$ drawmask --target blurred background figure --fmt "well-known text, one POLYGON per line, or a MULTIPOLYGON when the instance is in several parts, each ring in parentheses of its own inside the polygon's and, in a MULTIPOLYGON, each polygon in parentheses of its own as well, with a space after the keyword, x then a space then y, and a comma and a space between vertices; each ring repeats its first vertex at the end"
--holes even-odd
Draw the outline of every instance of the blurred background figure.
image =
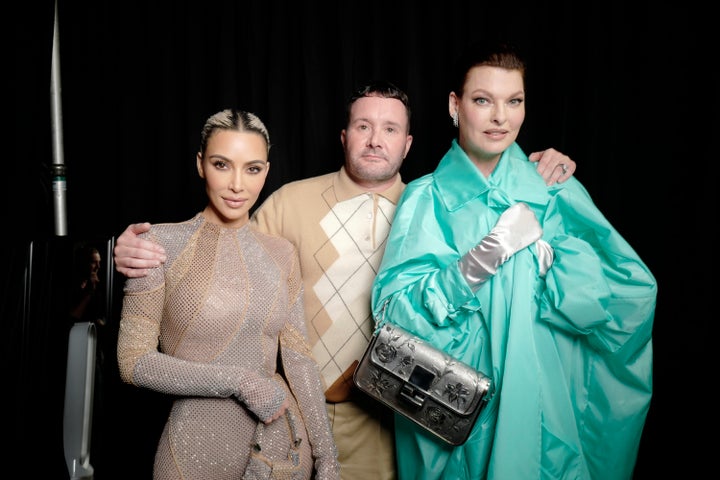
POLYGON ((105 325, 105 294, 104 289, 100 287, 100 272, 102 257, 98 249, 93 246, 82 246, 76 261, 76 287, 73 293, 70 315, 74 321, 87 321, 95 323, 98 328, 105 325))
POLYGON ((106 402, 109 379, 115 374, 114 363, 108 362, 115 354, 113 340, 107 326, 108 313, 106 309, 107 287, 103 280, 102 266, 103 258, 98 248, 90 244, 81 243, 75 247, 74 264, 74 274, 70 292, 69 329, 74 324, 80 322, 88 322, 95 325, 96 339, 96 359, 93 394, 93 420, 91 438, 91 464, 102 473, 103 458, 106 452, 104 434, 109 430, 106 418, 106 402))

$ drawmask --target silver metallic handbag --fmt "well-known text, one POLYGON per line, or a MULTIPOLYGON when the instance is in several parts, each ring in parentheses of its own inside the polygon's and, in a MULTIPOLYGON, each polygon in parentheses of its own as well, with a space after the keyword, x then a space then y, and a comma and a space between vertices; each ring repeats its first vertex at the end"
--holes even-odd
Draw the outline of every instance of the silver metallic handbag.
POLYGON ((431 345, 427 342, 394 324, 387 322, 373 336, 353 376, 354 383, 362 391, 451 445, 461 445, 466 441, 480 413, 489 399, 492 382, 489 377, 431 345))
POLYGON ((262 421, 258 421, 253 445, 247 467, 242 478, 244 480, 288 480, 303 479, 300 461, 299 447, 302 439, 297 435, 294 414, 288 409, 284 417, 287 421, 290 437, 282 440, 288 443, 288 453, 286 458, 269 458, 262 450, 264 444, 277 443, 278 439, 265 439, 265 425, 262 421))

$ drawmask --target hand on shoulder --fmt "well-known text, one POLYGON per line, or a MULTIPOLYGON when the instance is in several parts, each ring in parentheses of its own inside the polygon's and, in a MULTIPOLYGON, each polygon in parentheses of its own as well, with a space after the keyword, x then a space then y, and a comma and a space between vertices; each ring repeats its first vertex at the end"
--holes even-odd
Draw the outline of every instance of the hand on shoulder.
POLYGON ((531 153, 528 157, 531 162, 537 162, 537 172, 541 175, 548 186, 557 183, 563 183, 573 175, 576 169, 576 163, 568 156, 552 148, 541 151, 531 153))
POLYGON ((159 267, 162 263, 166 261, 166 256, 163 247, 151 241, 140 238, 137 236, 150 230, 151 224, 146 222, 129 225, 117 239, 113 252, 114 256, 115 267, 118 272, 129 278, 136 278, 145 276, 149 273, 148 269, 159 267))

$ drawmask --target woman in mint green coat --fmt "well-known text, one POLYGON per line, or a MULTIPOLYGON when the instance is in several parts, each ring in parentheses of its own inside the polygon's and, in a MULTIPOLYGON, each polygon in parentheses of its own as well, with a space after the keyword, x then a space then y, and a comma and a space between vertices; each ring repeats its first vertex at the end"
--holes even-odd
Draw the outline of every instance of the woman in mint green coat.
POLYGON ((373 287, 373 309, 378 322, 393 321, 491 377, 495 389, 466 443, 453 448, 404 418, 396 415, 397 456, 400 480, 463 479, 523 480, 544 479, 631 479, 652 392, 652 331, 657 289, 655 279, 638 255, 596 207, 585 188, 575 178, 547 187, 515 140, 525 117, 524 65, 516 52, 503 45, 470 48, 458 64, 455 89, 449 94, 449 111, 459 135, 434 172, 409 183, 398 205, 382 263, 373 287))

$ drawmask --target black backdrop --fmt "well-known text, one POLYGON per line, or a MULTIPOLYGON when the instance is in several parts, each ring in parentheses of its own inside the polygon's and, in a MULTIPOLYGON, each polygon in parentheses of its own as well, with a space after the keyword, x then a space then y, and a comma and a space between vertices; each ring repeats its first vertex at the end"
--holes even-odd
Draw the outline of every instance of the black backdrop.
MULTIPOLYGON (((716 107, 716 84, 707 13, 686 2, 660 8, 659 3, 610 0, 604 2, 538 1, 529 3, 472 1, 419 2, 411 1, 320 2, 238 1, 115 2, 59 2, 63 158, 67 171, 67 225, 70 239, 110 238, 134 221, 182 221, 203 208, 206 199, 193 164, 201 126, 207 116, 228 106, 257 112, 272 132, 271 168, 264 195, 288 181, 335 170, 342 164, 339 134, 344 122, 344 102, 355 85, 373 78, 391 79, 409 93, 413 110, 413 146, 401 172, 407 182, 433 169, 454 135, 447 113, 446 72, 458 48, 467 41, 501 33, 519 43, 529 58, 527 118, 519 141, 527 152, 552 146, 571 156, 578 164, 577 174, 604 213, 635 248, 657 277, 659 289, 655 327, 655 394, 641 445, 636 479, 672 468, 690 478, 707 467, 709 450, 692 432, 704 428, 713 413, 707 390, 714 387, 709 350, 712 312, 709 297, 715 260, 703 252, 713 247, 711 207, 717 202, 709 167, 717 158, 712 106, 716 107)), ((9 214, 5 254, 13 261, 29 241, 54 237, 53 198, 50 169, 53 160, 50 88, 54 9, 52 0, 26 2, 15 15, 5 18, 16 30, 11 44, 15 57, 12 88, 5 88, 7 103, 14 102, 13 131, 14 156, 6 159, 5 204, 9 214)), ((3 285, 2 322, 16 326, 22 269, 8 268, 3 285)), ((6 367, 25 357, 10 334, 3 346, 6 367)), ((31 391, 57 379, 39 376, 27 375, 18 388, 31 391)), ((117 437, 130 444, 157 432, 117 431, 117 437)), ((37 411, 15 420, 20 429, 44 413, 37 411)), ((55 459, 57 445, 47 442, 51 451, 30 452, 55 459)), ((139 405, 118 401, 117 409, 136 409, 139 405)))

